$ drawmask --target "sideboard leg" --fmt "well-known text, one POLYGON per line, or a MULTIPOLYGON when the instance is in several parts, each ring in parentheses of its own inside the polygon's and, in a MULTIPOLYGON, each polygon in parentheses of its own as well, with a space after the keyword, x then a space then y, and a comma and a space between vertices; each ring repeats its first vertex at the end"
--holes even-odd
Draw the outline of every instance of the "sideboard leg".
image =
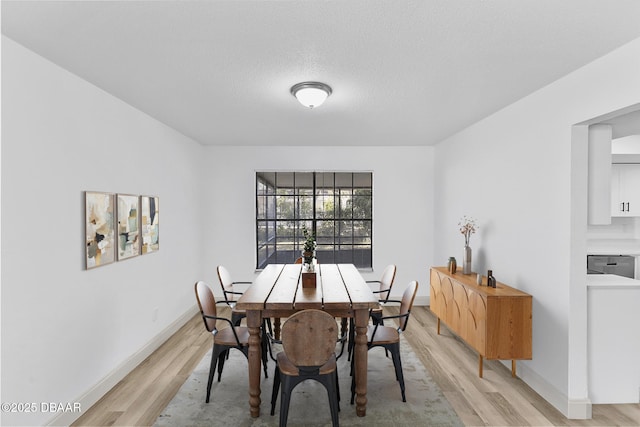
POLYGON ((511 368, 512 377, 516 377, 516 360, 514 359, 512 359, 512 370, 511 368))
POLYGON ((440 335, 440 319, 438 316, 437 321, 437 334, 440 335))
POLYGON ((478 354, 478 363, 479 377, 482 378, 483 376, 483 356, 480 354, 478 354))

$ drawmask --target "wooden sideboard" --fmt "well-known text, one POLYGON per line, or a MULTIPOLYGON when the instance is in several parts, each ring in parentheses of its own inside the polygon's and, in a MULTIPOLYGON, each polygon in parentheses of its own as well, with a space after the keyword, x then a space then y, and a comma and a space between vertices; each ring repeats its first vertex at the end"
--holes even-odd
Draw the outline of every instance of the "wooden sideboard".
POLYGON ((496 288, 486 286, 487 278, 483 278, 484 285, 476 285, 476 273, 466 275, 459 272, 451 274, 446 267, 432 267, 430 274, 430 309, 437 317, 437 331, 440 335, 440 320, 444 321, 450 330, 460 337, 479 354, 478 364, 479 376, 483 377, 483 358, 490 359, 512 360, 512 375, 516 376, 516 359, 532 360, 532 296, 502 283, 498 281, 496 288))

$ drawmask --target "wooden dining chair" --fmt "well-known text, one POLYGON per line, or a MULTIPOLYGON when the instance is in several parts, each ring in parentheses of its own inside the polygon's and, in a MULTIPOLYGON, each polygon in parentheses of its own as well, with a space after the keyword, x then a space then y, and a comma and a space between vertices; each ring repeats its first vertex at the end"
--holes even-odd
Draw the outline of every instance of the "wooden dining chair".
MULTIPOLYGON (((341 345, 341 350, 337 357, 337 359, 341 357, 344 351, 345 345, 348 341, 349 328, 347 327, 348 319, 346 318, 340 318, 341 326, 341 333, 338 338, 338 341, 341 345)), ((304 259, 303 257, 299 257, 295 260, 294 264, 303 264, 304 259)), ((347 348, 349 347, 347 344, 347 348)))
POLYGON ((251 282, 239 281, 233 281, 230 273, 223 265, 217 265, 217 272, 220 284, 223 292, 224 298, 232 309, 231 319, 235 326, 239 326, 242 319, 246 317, 246 310, 239 310, 235 308, 236 302, 243 293, 233 289, 235 284, 251 285, 251 282))
MULTIPOLYGON (((382 320, 383 312, 383 307, 388 301, 390 297, 392 288, 396 275, 397 268, 395 264, 389 264, 384 270, 379 280, 370 280, 365 282, 369 284, 379 284, 378 289, 372 292, 379 298, 380 308, 375 308, 370 310, 370 316, 374 324, 385 321, 382 320)), ((354 339, 355 337, 353 319, 350 319, 348 353, 349 351, 348 360, 351 358, 353 349, 354 339)))
MULTIPOLYGON (((243 294, 243 292, 239 292, 232 287, 237 284, 247 285, 251 285, 253 282, 241 281, 233 281, 229 272, 223 265, 217 265, 217 272, 220 284, 227 304, 231 309, 231 321, 236 326, 240 326, 242 319, 246 317, 246 310, 241 310, 236 308, 236 302, 243 294)), ((262 324, 262 337, 261 335, 263 356, 266 365, 266 353, 268 349, 271 354, 268 340, 269 338, 268 333, 272 330, 271 319, 265 317, 262 324)), ((266 366, 265 368, 265 376, 266 374, 266 366)))
POLYGON ((292 391, 301 382, 311 379, 319 382, 327 389, 333 426, 338 426, 339 394, 335 347, 338 334, 338 326, 333 316, 321 310, 310 309, 297 312, 287 319, 282 328, 281 334, 283 351, 278 353, 273 385, 271 405, 271 415, 274 415, 278 392, 281 386, 281 398, 279 427, 286 427, 292 391))
MULTIPOLYGON (((377 347, 383 347, 387 351, 391 353, 395 370, 396 379, 400 384, 402 401, 406 403, 405 387, 400 354, 400 335, 406 329, 412 307, 414 302, 418 287, 418 281, 412 281, 408 285, 399 301, 387 300, 400 303, 399 315, 384 316, 381 320, 394 319, 398 319, 398 327, 385 326, 380 322, 373 325, 369 325, 367 329, 367 340, 368 350, 377 347)), ((353 375, 353 357, 351 363, 352 363, 351 404, 354 404, 355 386, 355 375, 353 375)))
MULTIPOLYGON (((214 295, 210 287, 202 281, 198 281, 195 285, 195 292, 198 305, 206 330, 212 334, 213 340, 213 345, 210 368, 207 386, 206 403, 209 403, 213 379, 217 365, 218 375, 218 382, 221 382, 221 376, 226 358, 230 349, 236 349, 240 351, 248 358, 249 341, 249 333, 247 327, 236 326, 230 319, 224 317, 218 316, 217 308, 217 304, 227 304, 227 301, 220 301, 216 303, 214 295), (223 328, 225 324, 228 326, 223 328)), ((267 365, 266 354, 264 351, 262 357, 265 375, 267 375, 267 365)))
POLYGON ((381 307, 371 310, 370 314, 374 324, 378 322, 382 316, 382 306, 390 299, 391 291, 395 278, 397 269, 395 264, 390 264, 384 269, 380 280, 370 281, 366 283, 379 284, 379 289, 372 292, 378 297, 381 307))
MULTIPOLYGON (((348 322, 348 318, 340 318, 341 326, 341 333, 338 338, 338 342, 341 343, 341 350, 337 357, 340 358, 344 352, 345 344, 348 340, 348 328, 347 326, 348 322)), ((304 264, 304 257, 297 257, 293 264, 304 264)), ((273 342, 279 343, 278 337, 273 338, 273 335, 270 335, 270 340, 273 344, 273 342)), ((278 323, 281 319, 277 319, 278 323)))

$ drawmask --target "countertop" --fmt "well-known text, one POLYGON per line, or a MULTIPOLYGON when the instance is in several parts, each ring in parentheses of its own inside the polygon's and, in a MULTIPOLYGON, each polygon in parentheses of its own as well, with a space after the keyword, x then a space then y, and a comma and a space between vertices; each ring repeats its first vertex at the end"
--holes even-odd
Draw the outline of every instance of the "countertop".
POLYGON ((625 255, 640 256, 640 240, 634 239, 593 239, 587 241, 587 253, 590 255, 625 255))
POLYGON ((621 276, 606 274, 587 274, 587 287, 596 289, 600 288, 615 289, 640 289, 640 280, 633 279, 621 276))

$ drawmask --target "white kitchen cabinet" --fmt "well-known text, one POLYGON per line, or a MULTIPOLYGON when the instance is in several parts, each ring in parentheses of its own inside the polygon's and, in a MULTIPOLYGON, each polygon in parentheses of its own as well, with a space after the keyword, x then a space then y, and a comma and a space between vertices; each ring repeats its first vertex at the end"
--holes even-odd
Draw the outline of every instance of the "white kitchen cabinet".
POLYGON ((620 217, 633 217, 640 216, 640 164, 613 164, 611 171, 611 216, 620 217))
POLYGON ((637 330, 640 320, 638 305, 640 301, 640 281, 619 276, 603 274, 592 274, 587 276, 588 338, 588 370, 589 398, 593 404, 636 404, 640 402, 640 337, 637 330))

